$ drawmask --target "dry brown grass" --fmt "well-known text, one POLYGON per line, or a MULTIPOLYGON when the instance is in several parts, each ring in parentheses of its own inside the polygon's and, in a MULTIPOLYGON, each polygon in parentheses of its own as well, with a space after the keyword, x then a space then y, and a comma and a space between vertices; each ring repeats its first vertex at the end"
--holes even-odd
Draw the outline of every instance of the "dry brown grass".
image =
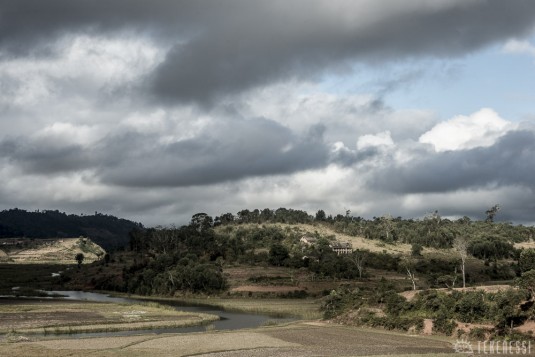
POLYGON ((87 239, 87 245, 90 249, 84 251, 80 249, 80 245, 81 238, 65 238, 52 241, 44 239, 41 245, 39 241, 35 242, 38 246, 17 251, 8 254, 10 261, 14 263, 23 264, 76 264, 75 256, 79 253, 84 253, 84 263, 90 263, 103 257, 105 251, 99 246, 87 239), (100 256, 95 254, 96 251, 100 256), (94 252, 88 251, 93 250, 94 252))
POLYGON ((515 243, 514 246, 515 248, 520 249, 522 248, 527 249, 532 248, 530 249, 535 249, 535 241, 528 241, 530 242, 515 243))
POLYGON ((64 339, 45 341, 6 343, 0 343, 0 355, 17 357, 50 356, 90 356, 133 357, 138 356, 171 357, 211 354, 211 356, 233 356, 237 357, 254 356, 340 356, 393 355, 406 356, 410 354, 418 354, 422 356, 437 356, 443 353, 453 352, 450 341, 432 337, 411 336, 399 333, 349 327, 323 323, 296 323, 285 326, 267 327, 244 331, 214 332, 167 335, 148 335, 124 337, 80 339, 64 339))
POLYGON ((4 333, 13 332, 28 334, 42 333, 49 334, 89 332, 116 331, 189 326, 210 322, 218 319, 218 316, 198 313, 188 313, 160 307, 156 304, 138 305, 125 305, 110 303, 88 303, 80 302, 74 303, 70 302, 64 303, 34 303, 28 304, 23 303, 0 305, 0 319, 2 323, 0 331, 4 333))

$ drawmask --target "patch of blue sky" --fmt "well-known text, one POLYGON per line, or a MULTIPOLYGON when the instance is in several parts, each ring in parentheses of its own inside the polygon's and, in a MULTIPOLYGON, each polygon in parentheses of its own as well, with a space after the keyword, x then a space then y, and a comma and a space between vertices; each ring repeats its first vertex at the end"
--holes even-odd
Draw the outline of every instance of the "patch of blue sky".
POLYGON ((381 65, 368 65, 356 64, 353 71, 339 75, 327 75, 320 84, 321 90, 342 95, 353 94, 370 94, 384 100, 385 104, 395 109, 418 109, 431 110, 445 120, 457 115, 468 115, 483 108, 492 108, 505 120, 518 121, 535 116, 535 57, 526 53, 506 53, 501 44, 461 57, 446 59, 416 59, 381 65))

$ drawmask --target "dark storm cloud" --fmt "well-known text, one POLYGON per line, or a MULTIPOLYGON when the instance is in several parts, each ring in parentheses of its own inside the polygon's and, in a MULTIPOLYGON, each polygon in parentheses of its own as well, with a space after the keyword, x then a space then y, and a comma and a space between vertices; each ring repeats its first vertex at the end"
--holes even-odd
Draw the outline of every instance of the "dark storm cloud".
POLYGON ((77 0, 49 0, 45 1, 35 0, 2 0, 0 4, 0 44, 2 48, 1 53, 11 53, 17 55, 25 54, 36 49, 48 48, 53 42, 55 38, 67 34, 83 32, 104 32, 126 30, 133 30, 156 35, 172 35, 168 32, 175 32, 180 35, 196 30, 195 22, 200 18, 196 15, 201 13, 204 6, 202 1, 193 1, 155 0, 151 1, 137 0, 121 0, 99 1, 77 0))
MULTIPOLYGON (((307 135, 303 137, 296 135, 288 129, 273 121, 261 118, 245 120, 229 120, 215 124, 196 137, 179 141, 165 145, 150 146, 137 154, 123 158, 115 164, 105 168, 100 174, 104 182, 125 186, 163 186, 174 187, 210 184, 249 177, 279 174, 286 174, 325 166, 328 159, 328 147, 323 143, 321 131, 313 130, 307 135)), ((147 143, 151 140, 140 133, 138 139, 126 138, 112 138, 105 151, 112 151, 115 146, 123 147, 122 152, 130 152, 129 145, 135 152, 139 141, 147 143)))
POLYGON ((385 169, 378 170, 374 173, 372 187, 398 193, 437 193, 482 187, 493 187, 516 186, 535 189, 535 131, 521 130, 508 133, 498 140, 494 145, 467 150, 449 151, 439 153, 427 152, 401 166, 393 165, 385 169))
POLYGON ((319 126, 312 127, 306 135, 299 136, 287 128, 273 121, 264 118, 246 119, 234 119, 217 122, 195 137, 179 140, 169 143, 160 143, 161 135, 129 132, 107 136, 95 145, 85 147, 77 144, 62 145, 50 140, 32 140, 26 139, 6 140, 0 144, 0 155, 28 173, 45 175, 86 170, 94 170, 98 178, 105 183, 123 186, 150 187, 175 187, 210 184, 254 176, 285 174, 326 166, 329 158, 329 148, 323 141, 323 127, 319 126))
POLYGON ((432 9, 421 2, 403 2, 411 11, 389 12, 389 8, 396 3, 381 2, 387 15, 376 19, 366 12, 361 2, 309 2, 294 1, 289 3, 273 2, 270 8, 262 8, 251 2, 245 3, 242 17, 219 23, 190 41, 176 45, 156 71, 152 82, 154 93, 170 101, 201 102, 210 103, 222 97, 268 83, 289 79, 308 80, 329 70, 339 70, 351 60, 379 63, 415 56, 453 56, 472 51, 484 45, 522 33, 532 28, 535 17, 535 3, 531 1, 508 2, 492 1, 467 2, 438 9, 432 9), (353 16, 361 12, 362 16, 353 16))
POLYGON ((81 170, 91 165, 93 160, 90 159, 87 151, 82 147, 75 144, 63 145, 49 141, 37 140, 31 140, 20 138, 16 140, 12 139, 8 139, 0 143, 0 157, 7 159, 16 166, 20 167, 23 171, 34 174, 54 174, 81 170))
POLYGON ((310 80, 330 69, 343 70, 348 61, 357 60, 375 63, 419 56, 453 56, 463 54, 496 41, 523 34, 533 27, 535 16, 535 2, 528 0, 509 2, 495 0, 438 2, 432 1, 318 1, 305 0, 256 2, 245 0, 232 0, 212 2, 159 0, 153 1, 128 0, 90 1, 84 0, 17 0, 0 3, 0 45, 4 54, 9 51, 22 52, 52 43, 54 37, 67 33, 88 31, 101 32, 128 30, 143 32, 174 45, 163 62, 150 77, 150 88, 158 97, 171 102, 186 102, 209 103, 223 96, 239 93, 250 88, 288 79, 310 80))

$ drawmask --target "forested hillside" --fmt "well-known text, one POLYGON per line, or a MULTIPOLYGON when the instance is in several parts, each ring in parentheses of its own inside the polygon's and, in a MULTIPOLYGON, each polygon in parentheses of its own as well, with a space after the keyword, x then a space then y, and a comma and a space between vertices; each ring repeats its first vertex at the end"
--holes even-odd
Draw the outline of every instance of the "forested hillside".
POLYGON ((0 212, 0 238, 14 238, 18 237, 35 238, 66 238, 83 236, 90 238, 96 243, 108 250, 128 244, 129 238, 128 234, 132 229, 144 227, 139 223, 133 222, 125 219, 121 219, 116 217, 95 212, 95 215, 80 215, 68 214, 54 210, 47 210, 31 212, 19 209, 8 209, 0 212))
POLYGON ((68 288, 110 290, 145 295, 185 296, 193 294, 259 298, 269 297, 322 299, 325 317, 355 324, 401 329, 422 328, 424 319, 432 320, 436 332, 451 334, 459 323, 485 323, 493 333, 510 334, 512 327, 519 327, 531 322, 535 285, 535 257, 534 228, 503 222, 494 222, 493 216, 483 221, 473 221, 465 217, 457 220, 444 219, 436 212, 422 219, 405 219, 386 216, 368 219, 346 215, 327 216, 320 210, 314 217, 303 211, 282 208, 275 210, 243 210, 235 214, 227 213, 214 218, 204 213, 195 214, 188 225, 180 227, 139 228, 130 232, 130 243, 127 250, 112 254, 109 261, 101 261, 71 272, 61 278, 68 288), (334 249, 344 242, 351 242, 352 251, 339 252, 334 249), (496 287, 496 292, 467 291, 467 289, 496 287), (506 304, 521 307, 497 313, 506 304), (360 309, 372 311, 363 315, 353 314, 360 309), (411 292, 414 303, 404 296, 411 292))

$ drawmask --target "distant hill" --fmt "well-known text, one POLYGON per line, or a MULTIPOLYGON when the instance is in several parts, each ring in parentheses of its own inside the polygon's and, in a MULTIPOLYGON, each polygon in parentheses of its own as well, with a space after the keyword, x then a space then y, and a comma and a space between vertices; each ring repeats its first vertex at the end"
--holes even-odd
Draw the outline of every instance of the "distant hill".
POLYGON ((0 261, 4 261, 20 263, 38 263, 61 264, 76 264, 75 258, 78 253, 82 253, 84 257, 83 263, 90 263, 94 261, 102 259, 106 253, 101 247, 87 238, 40 239, 34 240, 20 239, 0 239, 0 246, 8 252, 0 251, 0 261))
POLYGON ((61 238, 78 237, 82 236, 87 237, 105 249, 108 250, 128 244, 129 240, 128 234, 132 229, 143 227, 142 224, 108 215, 95 212, 95 215, 80 215, 68 214, 55 210, 47 210, 31 212, 15 208, 15 209, 0 211, 0 238, 16 238, 20 237, 31 238, 61 238))

